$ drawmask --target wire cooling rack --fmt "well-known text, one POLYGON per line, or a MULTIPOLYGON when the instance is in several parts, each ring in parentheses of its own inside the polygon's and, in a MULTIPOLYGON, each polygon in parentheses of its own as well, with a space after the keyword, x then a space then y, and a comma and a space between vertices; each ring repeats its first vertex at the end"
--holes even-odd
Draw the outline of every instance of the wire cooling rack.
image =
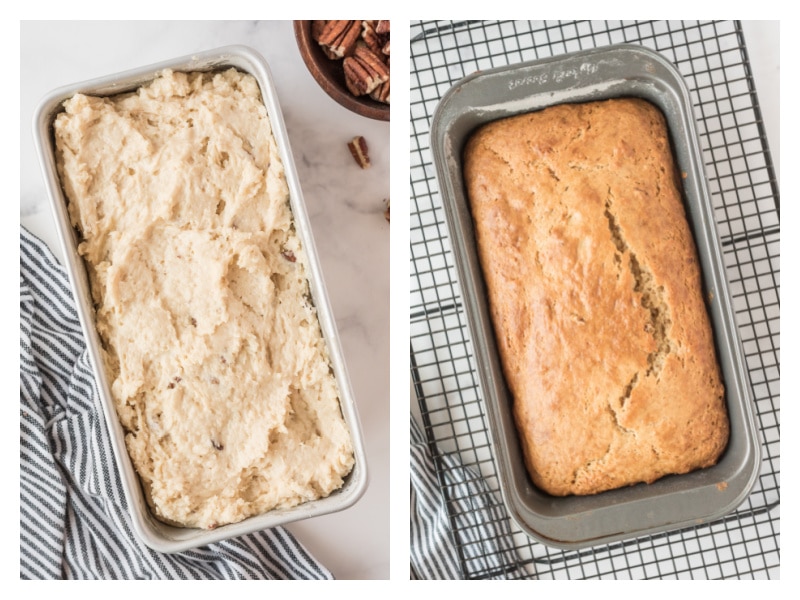
POLYGON ((411 24, 411 372, 424 429, 436 468, 465 578, 760 578, 779 578, 780 423, 779 298, 779 193, 762 122, 741 26, 739 22, 642 22, 430 21, 411 24), (734 513, 709 524, 578 551, 560 551, 535 542, 519 530, 502 505, 473 354, 429 146, 430 120, 441 96, 456 82, 474 71, 616 43, 639 43, 661 53, 680 70, 690 90, 717 224, 754 395, 763 453, 760 477, 748 499, 734 513), (448 454, 483 477, 499 521, 479 530, 466 524, 471 499, 457 496, 464 487, 447 485, 448 454), (485 560, 489 548, 498 548, 497 539, 484 539, 488 532, 504 532, 505 564, 485 560))

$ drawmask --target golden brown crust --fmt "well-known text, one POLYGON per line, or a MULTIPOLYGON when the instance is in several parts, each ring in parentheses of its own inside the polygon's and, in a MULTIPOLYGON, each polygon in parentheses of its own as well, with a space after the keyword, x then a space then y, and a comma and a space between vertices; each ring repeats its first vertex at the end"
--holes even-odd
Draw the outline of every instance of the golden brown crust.
POLYGON ((562 105, 489 123, 472 135, 465 150, 464 172, 496 337, 529 472, 537 486, 554 495, 589 494, 713 465, 728 443, 728 419, 710 324, 703 298, 697 254, 684 211, 664 118, 658 109, 642 99, 619 99, 582 104, 562 105))

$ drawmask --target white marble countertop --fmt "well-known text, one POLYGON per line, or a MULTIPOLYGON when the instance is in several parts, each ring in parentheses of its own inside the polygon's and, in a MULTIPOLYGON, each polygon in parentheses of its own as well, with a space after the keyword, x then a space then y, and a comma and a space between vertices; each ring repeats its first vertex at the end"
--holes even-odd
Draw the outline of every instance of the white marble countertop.
POLYGON ((341 579, 384 579, 389 578, 389 226, 384 217, 384 200, 389 197, 389 123, 365 119, 342 108, 322 92, 308 72, 297 50, 291 22, 230 22, 208 21, 182 22, 21 22, 20 27, 21 140, 20 171, 20 224, 45 241, 63 263, 32 137, 32 119, 38 102, 54 88, 177 57, 232 44, 248 45, 262 54, 270 66, 284 116, 321 263, 363 427, 370 484, 365 494, 351 509, 288 526, 315 557, 341 579), (346 144, 354 135, 363 135, 369 144, 372 167, 362 171, 350 155, 346 144))

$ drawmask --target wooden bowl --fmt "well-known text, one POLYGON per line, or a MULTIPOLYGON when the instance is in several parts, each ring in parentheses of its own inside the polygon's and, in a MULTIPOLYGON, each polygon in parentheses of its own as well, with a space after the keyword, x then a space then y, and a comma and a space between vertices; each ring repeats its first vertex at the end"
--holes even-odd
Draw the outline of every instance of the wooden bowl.
POLYGON ((319 45, 311 36, 311 21, 305 20, 295 20, 294 25, 294 31, 300 53, 310 73, 325 92, 342 106, 362 116, 377 120, 389 121, 390 115, 390 106, 374 100, 368 96, 355 97, 346 87, 342 61, 329 59, 324 53, 319 45))

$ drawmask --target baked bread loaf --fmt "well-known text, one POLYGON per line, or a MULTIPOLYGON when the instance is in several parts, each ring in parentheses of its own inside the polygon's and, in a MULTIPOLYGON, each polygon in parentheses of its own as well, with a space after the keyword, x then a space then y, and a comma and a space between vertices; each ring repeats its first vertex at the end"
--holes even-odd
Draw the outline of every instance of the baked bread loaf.
POLYGON ((471 135, 464 152, 464 174, 495 334, 528 471, 535 485, 554 496, 591 494, 713 465, 727 446, 729 428, 722 383, 704 296, 696 249, 685 214, 664 116, 655 106, 642 99, 624 98, 580 104, 565 104, 488 123, 471 135))
POLYGON ((77 95, 68 100, 54 124, 58 168, 72 221, 80 236, 79 252, 86 261, 114 404, 126 434, 127 448, 155 516, 174 525, 211 528, 272 510, 323 497, 340 487, 354 464, 351 436, 341 412, 336 383, 309 290, 305 253, 294 228, 284 170, 256 79, 232 69, 217 74, 164 72, 150 84, 132 93, 106 98, 77 95))

